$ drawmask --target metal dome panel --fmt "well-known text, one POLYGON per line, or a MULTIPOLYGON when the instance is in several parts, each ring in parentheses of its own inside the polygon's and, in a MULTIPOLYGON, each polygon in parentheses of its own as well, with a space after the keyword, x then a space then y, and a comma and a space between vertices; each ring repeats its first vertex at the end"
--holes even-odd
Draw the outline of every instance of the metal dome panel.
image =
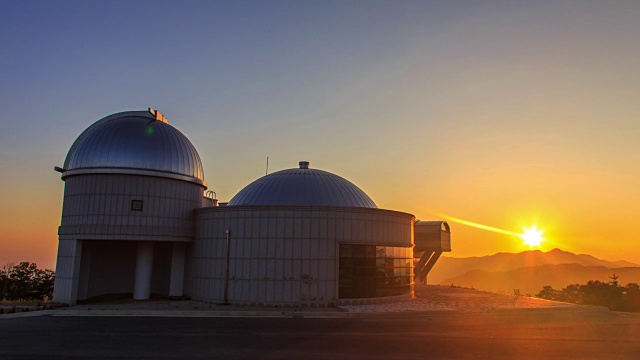
POLYGON ((373 208, 378 208, 370 197, 355 185, 342 177, 322 170, 308 169, 308 162, 300 162, 300 168, 283 170, 265 176, 256 180, 244 188, 229 201, 228 205, 295 205, 318 206, 339 206, 373 208))
POLYGON ((104 170, 113 173, 130 170, 137 170, 158 172, 177 175, 195 179, 202 183, 204 179, 202 164, 199 156, 195 148, 183 134, 167 123, 163 116, 154 115, 150 112, 138 111, 115 114, 98 121, 84 131, 78 138, 70 149, 65 162, 63 176, 67 176, 71 173, 83 170, 104 170))

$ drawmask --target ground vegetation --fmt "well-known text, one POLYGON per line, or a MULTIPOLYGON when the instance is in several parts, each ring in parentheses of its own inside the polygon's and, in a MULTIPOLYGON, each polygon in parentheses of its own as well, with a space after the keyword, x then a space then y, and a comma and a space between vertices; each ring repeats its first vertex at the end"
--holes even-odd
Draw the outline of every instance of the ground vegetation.
POLYGON ((607 306, 610 310, 621 311, 625 311, 640 312, 640 286, 636 283, 630 283, 625 286, 619 286, 618 277, 614 274, 611 278, 611 282, 604 282, 596 280, 589 281, 585 284, 573 284, 559 290, 555 289, 550 286, 544 286, 542 290, 536 295, 539 298, 585 305, 607 306))

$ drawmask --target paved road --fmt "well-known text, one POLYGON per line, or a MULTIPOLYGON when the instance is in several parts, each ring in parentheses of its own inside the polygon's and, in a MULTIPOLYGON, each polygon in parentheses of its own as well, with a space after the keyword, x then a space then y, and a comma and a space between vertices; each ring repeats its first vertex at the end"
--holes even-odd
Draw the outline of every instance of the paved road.
POLYGON ((640 316, 601 312, 590 312, 535 310, 523 310, 514 312, 466 314, 440 314, 417 316, 319 319, 309 318, 205 318, 149 317, 47 316, 0 319, 0 359, 67 358, 138 358, 161 359, 203 358, 212 359, 491 359, 640 359, 640 316))

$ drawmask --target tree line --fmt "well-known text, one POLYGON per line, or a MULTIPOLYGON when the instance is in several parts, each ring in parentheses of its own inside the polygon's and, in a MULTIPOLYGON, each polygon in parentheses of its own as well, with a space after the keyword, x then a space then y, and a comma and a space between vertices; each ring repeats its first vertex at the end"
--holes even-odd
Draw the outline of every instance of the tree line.
POLYGON ((618 282, 618 277, 614 274, 611 282, 604 282, 596 280, 589 281, 585 284, 576 284, 570 285, 560 290, 554 289, 550 286, 544 286, 542 290, 535 297, 551 300, 586 305, 590 305, 605 306, 614 311, 625 311, 640 312, 640 286, 636 283, 630 283, 625 286, 620 286, 618 282))
POLYGON ((0 268, 0 299, 9 300, 43 300, 52 298, 55 276, 55 272, 49 269, 39 269, 35 263, 26 262, 22 262, 16 265, 11 263, 5 265, 0 268))

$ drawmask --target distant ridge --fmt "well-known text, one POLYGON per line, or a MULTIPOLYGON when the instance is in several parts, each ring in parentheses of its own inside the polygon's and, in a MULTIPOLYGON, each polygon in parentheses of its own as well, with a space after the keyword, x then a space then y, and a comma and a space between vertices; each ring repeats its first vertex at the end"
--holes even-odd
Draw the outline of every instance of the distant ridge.
POLYGON ((589 280, 607 280, 614 272, 620 276, 622 285, 631 282, 640 282, 640 265, 626 261, 611 261, 603 260, 587 254, 576 254, 556 248, 547 252, 535 250, 518 253, 497 253, 493 255, 478 257, 459 258, 441 257, 436 265, 428 275, 427 282, 433 284, 450 284, 472 286, 484 290, 512 292, 514 288, 519 288, 524 293, 525 289, 536 293, 545 285, 553 285, 562 287, 574 283, 585 282, 589 280), (554 265, 576 265, 558 267, 554 265), (623 275, 628 274, 631 278, 623 275))
POLYGON ((528 294, 533 295, 538 293, 543 287, 548 285, 559 290, 571 284, 584 284, 591 280, 598 280, 607 283, 611 281, 610 276, 615 273, 619 278, 620 285, 624 286, 629 283, 640 283, 640 267, 610 268, 599 266, 585 266, 578 264, 549 264, 531 267, 524 267, 506 271, 496 271, 472 270, 456 277, 443 280, 443 284, 453 284, 460 286, 472 287, 483 290, 495 292, 509 293, 513 294, 514 289, 518 289, 522 295, 528 294))

